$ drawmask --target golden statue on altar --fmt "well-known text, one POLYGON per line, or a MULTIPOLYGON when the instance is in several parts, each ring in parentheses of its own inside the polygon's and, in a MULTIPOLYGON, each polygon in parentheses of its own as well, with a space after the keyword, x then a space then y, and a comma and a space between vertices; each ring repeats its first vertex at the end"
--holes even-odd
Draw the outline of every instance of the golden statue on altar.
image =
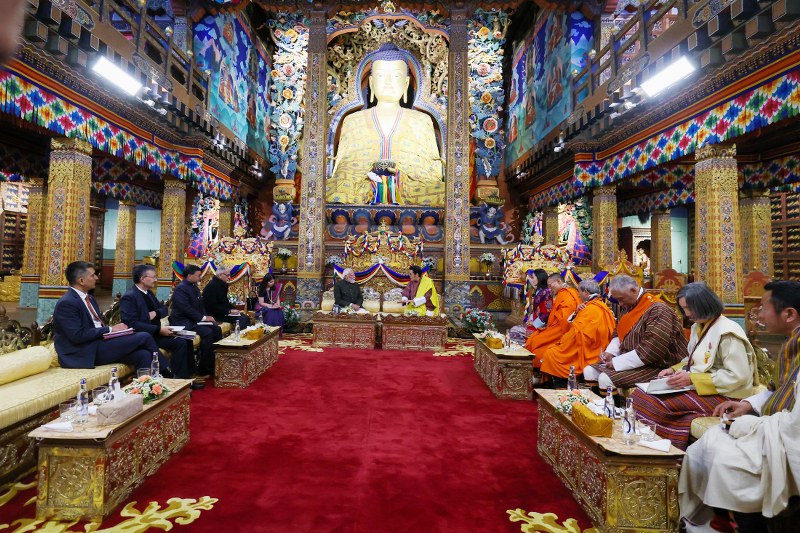
POLYGON ((371 101, 378 100, 375 107, 353 113, 344 119, 332 174, 326 183, 326 201, 332 203, 357 204, 390 204, 444 206, 445 188, 443 177, 443 162, 438 148, 432 118, 424 112, 401 107, 400 100, 405 100, 410 81, 409 68, 400 49, 392 43, 386 43, 375 53, 369 78, 371 101))

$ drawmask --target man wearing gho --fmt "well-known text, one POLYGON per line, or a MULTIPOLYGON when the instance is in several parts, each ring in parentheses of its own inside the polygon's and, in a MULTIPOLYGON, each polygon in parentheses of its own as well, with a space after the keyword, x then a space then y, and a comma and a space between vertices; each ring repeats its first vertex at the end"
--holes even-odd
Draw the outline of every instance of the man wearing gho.
POLYGON ((629 387, 638 382, 647 382, 658 376, 662 369, 672 366, 688 355, 686 339, 680 322, 675 312, 658 298, 645 292, 631 276, 619 275, 612 279, 609 285, 610 294, 626 312, 619 318, 617 326, 617 335, 600 356, 600 362, 584 369, 585 380, 596 380, 601 390, 610 387, 629 387))
POLYGON ((426 272, 424 275, 420 266, 415 265, 410 266, 410 279, 406 287, 403 289, 401 301, 406 305, 406 310, 410 310, 415 314, 422 316, 438 316, 438 295, 432 281, 426 272))
POLYGON ((704 525, 713 517, 713 508, 733 511, 739 525, 753 531, 768 531, 762 516, 773 517, 787 509, 790 497, 800 494, 800 413, 796 401, 799 385, 797 380, 800 367, 800 281, 777 281, 765 284, 759 318, 769 332, 787 336, 769 390, 741 400, 731 400, 718 405, 713 414, 733 421, 727 431, 720 426, 709 429, 700 440, 690 446, 683 461, 679 482, 680 514, 689 521, 686 531, 691 531, 693 525, 704 525))
POLYGON ((350 306, 354 311, 359 311, 363 303, 363 294, 360 286, 355 281, 355 272, 350 268, 343 270, 343 279, 337 281, 334 287, 334 293, 335 305, 342 307, 346 307, 350 306))
POLYGON ((590 280, 580 281, 578 291, 583 302, 568 320, 569 326, 567 331, 557 343, 550 345, 541 357, 541 372, 559 378, 568 378, 570 366, 574 366, 575 374, 581 374, 585 367, 598 361, 600 351, 607 346, 613 335, 615 321, 612 313, 600 296, 600 288, 597 282, 590 280))

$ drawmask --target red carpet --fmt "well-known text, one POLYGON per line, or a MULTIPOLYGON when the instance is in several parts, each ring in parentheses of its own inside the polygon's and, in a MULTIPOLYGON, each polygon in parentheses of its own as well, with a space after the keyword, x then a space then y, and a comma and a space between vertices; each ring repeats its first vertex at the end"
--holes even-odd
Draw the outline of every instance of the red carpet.
MULTIPOLYGON (((473 370, 471 357, 433 357, 430 352, 327 350, 308 351, 306 342, 291 341, 280 361, 247 390, 207 389, 192 394, 190 443, 130 496, 139 512, 151 501, 165 508, 169 498, 215 498, 186 529, 193 531, 264 531, 287 532, 322 531, 361 532, 384 531, 520 531, 521 525, 510 521, 507 511, 518 508, 557 515, 559 523, 574 517, 584 529, 592 524, 536 452, 536 409, 533 402, 496 400, 473 370)), ((34 517, 33 505, 21 506, 34 492, 29 488, 0 509, 0 528, 21 517, 34 517)), ((103 529, 126 519, 113 515, 102 524, 103 529)))

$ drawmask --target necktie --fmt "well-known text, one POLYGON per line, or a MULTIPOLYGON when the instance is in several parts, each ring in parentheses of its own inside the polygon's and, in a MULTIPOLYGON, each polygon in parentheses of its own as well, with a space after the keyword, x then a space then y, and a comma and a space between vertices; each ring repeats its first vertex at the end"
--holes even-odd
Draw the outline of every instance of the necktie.
POLYGON ((89 309, 91 314, 95 320, 99 322, 102 326, 106 325, 102 318, 99 316, 95 310, 91 296, 87 295, 85 299, 86 304, 89 309))

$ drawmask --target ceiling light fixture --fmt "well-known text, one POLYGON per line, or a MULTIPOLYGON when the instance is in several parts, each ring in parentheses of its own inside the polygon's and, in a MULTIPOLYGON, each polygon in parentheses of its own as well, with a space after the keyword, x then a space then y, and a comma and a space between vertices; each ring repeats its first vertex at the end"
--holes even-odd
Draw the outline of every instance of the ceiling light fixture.
POLYGON ((684 56, 668 66, 641 84, 641 87, 649 97, 653 97, 674 84, 683 79, 696 70, 696 67, 684 56))
POLYGON ((132 96, 136 94, 142 86, 142 83, 140 82, 103 56, 100 56, 93 66, 92 70, 127 93, 132 96))

